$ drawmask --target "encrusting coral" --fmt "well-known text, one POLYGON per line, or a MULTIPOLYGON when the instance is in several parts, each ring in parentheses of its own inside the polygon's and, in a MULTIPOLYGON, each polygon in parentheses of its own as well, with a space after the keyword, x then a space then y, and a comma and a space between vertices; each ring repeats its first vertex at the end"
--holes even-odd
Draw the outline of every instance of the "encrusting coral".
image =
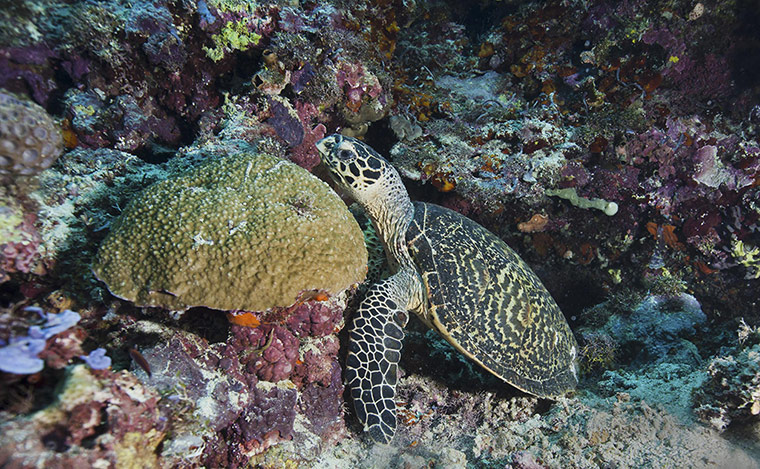
POLYGON ((236 154, 226 155, 187 173, 158 183, 144 191, 131 202, 100 247, 93 268, 95 275, 105 282, 113 294, 139 305, 151 305, 174 309, 203 306, 221 310, 263 311, 273 307, 284 307, 294 304, 302 291, 323 290, 334 295, 363 280, 366 271, 367 255, 361 230, 341 200, 327 185, 296 165, 273 156, 249 150, 236 154))

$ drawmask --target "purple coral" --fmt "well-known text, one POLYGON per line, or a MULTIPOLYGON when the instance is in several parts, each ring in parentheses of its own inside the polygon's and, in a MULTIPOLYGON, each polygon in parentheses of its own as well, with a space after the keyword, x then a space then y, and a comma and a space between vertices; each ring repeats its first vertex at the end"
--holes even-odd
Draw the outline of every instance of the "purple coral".
POLYGON ((303 354, 303 359, 296 366, 295 372, 292 378, 297 384, 307 384, 316 383, 325 386, 329 386, 334 368, 337 364, 337 357, 339 350, 339 341, 334 337, 328 337, 318 342, 303 354))
POLYGON ((342 319, 342 311, 323 302, 309 302, 309 303, 299 306, 286 321, 287 325, 294 334, 299 337, 322 337, 334 333, 339 323, 342 319))
POLYGON ((8 373, 21 374, 34 374, 44 369, 44 360, 38 356, 46 349, 46 340, 63 332, 77 324, 82 316, 70 310, 65 310, 59 314, 47 314, 39 307, 30 307, 26 309, 39 314, 46 321, 41 325, 34 325, 29 328, 27 337, 19 337, 11 338, 8 345, 0 348, 0 370, 8 373))
POLYGON ((36 102, 45 106, 52 93, 59 87, 54 78, 52 63, 59 58, 58 54, 45 44, 41 42, 36 42, 31 46, 0 48, 0 86, 15 92, 25 92, 30 89, 32 96, 36 102))
POLYGON ((187 59, 187 53, 174 24, 172 15, 165 6, 146 2, 138 2, 130 10, 126 23, 125 32, 138 38, 147 38, 141 46, 152 64, 161 65, 171 70, 176 70, 182 67, 187 59))
POLYGON ((25 337, 27 338, 12 338, 9 344, 0 348, 0 371, 16 374, 33 374, 42 370, 44 366, 44 361, 37 356, 45 349, 45 339, 25 337))
POLYGON ((306 87, 314 78, 316 75, 316 73, 311 65, 307 62, 298 70, 292 73, 291 78, 291 83, 294 92, 298 94, 302 92, 306 87))
POLYGON ((80 358, 88 364, 92 369, 99 370, 109 368, 111 365, 111 358, 106 355, 106 350, 102 348, 97 348, 91 352, 87 355, 81 355, 80 358))
POLYGON ((273 444, 290 437, 293 431, 295 416, 297 393, 295 389, 284 389, 275 387, 267 391, 255 387, 252 393, 253 400, 251 404, 245 408, 239 419, 227 429, 227 440, 241 441, 247 453, 253 452, 260 453, 273 444))
POLYGON ((321 114, 316 106, 310 103, 302 101, 296 101, 295 108, 304 129, 304 136, 300 144, 291 150, 290 159, 300 166, 310 170, 320 163, 320 159, 316 147, 316 143, 325 136, 327 131, 325 126, 320 123, 314 125, 313 122, 321 118, 321 114))
POLYGON ((337 439, 343 432, 343 403, 342 399, 343 389, 341 368, 335 360, 329 370, 326 383, 315 383, 305 386, 299 397, 299 411, 307 417, 311 431, 327 439, 337 439))
POLYGON ((287 143, 290 147, 294 147, 302 143, 304 136, 304 129, 302 124, 297 115, 292 114, 290 109, 281 102, 274 99, 270 99, 270 109, 273 116, 267 121, 275 130, 278 136, 287 143))
POLYGON ((247 372, 254 373, 260 380, 275 382, 289 378, 295 367, 300 343, 298 339, 284 326, 267 324, 256 328, 250 328, 242 326, 231 326, 231 332, 239 343, 243 345, 248 344, 249 351, 243 361, 247 364, 247 372))
POLYGON ((34 270, 40 255, 38 249, 38 244, 34 242, 10 242, 0 245, 0 282, 8 279, 8 274, 18 272, 30 273, 34 270))

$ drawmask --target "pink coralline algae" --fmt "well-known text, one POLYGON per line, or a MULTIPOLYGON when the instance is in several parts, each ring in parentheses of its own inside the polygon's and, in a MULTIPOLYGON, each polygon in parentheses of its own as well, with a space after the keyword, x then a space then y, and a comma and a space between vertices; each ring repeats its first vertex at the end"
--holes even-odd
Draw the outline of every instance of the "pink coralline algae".
POLYGON ((287 328, 280 326, 269 326, 263 325, 253 331, 260 333, 257 341, 252 341, 253 352, 247 367, 249 371, 255 372, 258 377, 265 381, 276 382, 289 378, 294 369, 298 357, 299 341, 287 328))
POLYGON ((278 137, 284 141, 290 148, 288 158, 300 166, 310 170, 319 164, 320 160, 315 144, 326 135, 326 127, 317 121, 322 117, 317 107, 310 103, 301 101, 295 101, 295 109, 281 98, 271 97, 269 101, 269 108, 272 115, 266 122, 273 128, 278 137))
POLYGON ((678 159, 677 153, 678 147, 677 141, 670 137, 670 132, 664 132, 659 129, 654 128, 629 140, 621 151, 622 155, 629 164, 640 165, 646 161, 657 165, 657 176, 663 181, 675 176, 678 159))
POLYGON ((692 42, 687 28, 673 27, 660 26, 649 30, 642 35, 642 43, 661 47, 664 51, 666 60, 661 71, 663 76, 671 80, 678 93, 672 93, 671 98, 673 102, 689 102, 693 107, 693 101, 713 100, 717 102, 726 99, 732 91, 733 86, 730 69, 727 58, 733 51, 724 51, 720 56, 713 53, 699 53, 694 46, 688 46, 686 42, 692 42))
POLYGON ((40 246, 42 241, 40 236, 34 227, 33 222, 33 215, 27 215, 22 223, 15 227, 16 237, 21 239, 4 242, 0 242, 0 283, 9 279, 10 274, 19 272, 24 273, 28 273, 33 272, 42 273, 46 270, 41 262, 40 246))
POLYGON ((315 166, 319 164, 320 160, 316 147, 316 143, 326 135, 327 131, 326 127, 321 123, 317 123, 321 117, 321 113, 314 104, 303 101, 296 101, 295 108, 304 129, 304 136, 300 144, 291 149, 289 158, 297 164, 311 171, 315 166))
POLYGON ((358 111, 362 104, 363 97, 366 95, 372 98, 378 97, 382 93, 382 88, 377 77, 366 69, 361 63, 357 63, 353 64, 344 62, 339 67, 336 75, 337 83, 344 91, 347 101, 346 106, 354 112, 358 111))
POLYGON ((333 374, 339 366, 335 357, 337 357, 340 345, 336 337, 327 337, 318 341, 303 354, 303 358, 297 362, 293 379, 296 384, 318 384, 322 386, 330 386, 333 374))
POLYGON ((62 333, 47 341, 46 348, 39 354, 40 358, 44 360, 47 366, 56 369, 61 369, 69 365, 74 358, 80 356, 84 353, 81 346, 87 335, 86 331, 80 327, 74 327, 62 333))
MULTIPOLYGON (((173 419, 187 418, 204 422, 203 428, 195 425, 185 429, 174 437, 180 441, 203 437, 206 441, 205 450, 197 455, 198 460, 209 466, 245 467, 249 458, 284 440, 292 440, 306 458, 312 457, 320 451, 306 443, 320 441, 320 447, 335 442, 344 432, 341 368, 338 362, 339 342, 334 333, 342 326, 342 302, 307 300, 292 307, 251 314, 252 327, 229 324, 226 341, 211 343, 189 332, 166 330, 167 339, 140 351, 152 370, 150 377, 135 364, 132 370, 148 384, 160 390, 165 397, 164 405, 171 411, 188 416, 173 415, 173 419), (306 428, 297 428, 295 424, 299 418, 306 428)), ((177 444, 166 442, 164 446, 171 447, 177 444)))
POLYGON ((337 361, 333 361, 329 370, 322 382, 306 385, 300 394, 298 406, 299 412, 307 417, 307 427, 314 433, 321 436, 327 442, 335 442, 346 433, 342 419, 343 407, 342 392, 343 394, 342 371, 337 361))
POLYGON ((739 189, 748 186, 754 182, 754 178, 742 171, 727 167, 721 162, 718 153, 718 147, 714 145, 705 145, 698 149, 693 156, 694 166, 694 180, 709 187, 714 188, 724 185, 726 189, 733 190, 739 189))
POLYGON ((291 331, 298 337, 323 337, 334 333, 339 323, 342 319, 342 312, 334 308, 329 307, 321 302, 317 302, 309 304, 302 305, 295 309, 286 322, 291 331))
POLYGON ((682 66, 674 69, 677 73, 673 78, 682 94, 684 99, 688 98, 696 100, 712 99, 718 101, 723 100, 730 96, 734 86, 731 78, 730 67, 725 57, 721 57, 714 54, 707 54, 704 58, 697 60, 687 56, 678 62, 683 62, 682 66))
POLYGON ((298 394, 295 389, 286 389, 276 388, 266 391, 257 388, 252 391, 252 403, 245 408, 240 418, 231 425, 226 431, 226 439, 233 441, 240 441, 240 450, 249 455, 260 453, 272 445, 282 440, 291 438, 296 412, 296 402, 298 394))
MULTIPOLYGON (((687 46, 682 39, 665 27, 657 29, 652 29, 643 34, 642 39, 644 43, 649 45, 658 44, 672 57, 676 57, 680 58, 685 56, 687 50, 687 46)), ((679 59, 676 63, 671 62, 673 69, 677 72, 681 72, 684 68, 679 59)))
POLYGON ((325 302, 309 301, 295 307, 262 315, 262 324, 257 327, 230 325, 230 332, 241 349, 247 351, 241 359, 250 373, 254 373, 261 380, 275 382, 291 379, 298 383, 305 382, 324 381, 337 357, 339 343, 330 336, 342 326, 342 310, 325 302), (308 340, 312 345, 303 354, 299 353, 303 340, 308 340))

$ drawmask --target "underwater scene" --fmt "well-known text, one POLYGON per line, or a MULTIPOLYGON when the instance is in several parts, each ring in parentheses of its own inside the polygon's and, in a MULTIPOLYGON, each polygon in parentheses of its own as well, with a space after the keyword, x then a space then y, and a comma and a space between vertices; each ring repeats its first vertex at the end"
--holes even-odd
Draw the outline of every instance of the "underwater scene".
POLYGON ((0 468, 428 468, 444 469, 652 468, 760 468, 760 3, 756 0, 439 0, 313 1, 281 0, 0 0, 0 468))

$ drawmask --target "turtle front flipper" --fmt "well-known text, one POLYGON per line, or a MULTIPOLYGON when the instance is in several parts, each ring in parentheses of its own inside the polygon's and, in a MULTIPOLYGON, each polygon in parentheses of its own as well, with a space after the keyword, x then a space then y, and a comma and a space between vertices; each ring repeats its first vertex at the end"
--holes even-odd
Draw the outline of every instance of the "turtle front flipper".
POLYGON ((389 443, 395 434, 396 424, 396 406, 395 401, 398 366, 401 356, 402 341, 404 336, 403 328, 408 320, 408 309, 416 307, 419 303, 421 283, 416 272, 404 269, 380 283, 373 285, 362 302, 353 320, 349 338, 349 351, 346 364, 346 377, 357 416, 373 440, 382 443, 389 443))

